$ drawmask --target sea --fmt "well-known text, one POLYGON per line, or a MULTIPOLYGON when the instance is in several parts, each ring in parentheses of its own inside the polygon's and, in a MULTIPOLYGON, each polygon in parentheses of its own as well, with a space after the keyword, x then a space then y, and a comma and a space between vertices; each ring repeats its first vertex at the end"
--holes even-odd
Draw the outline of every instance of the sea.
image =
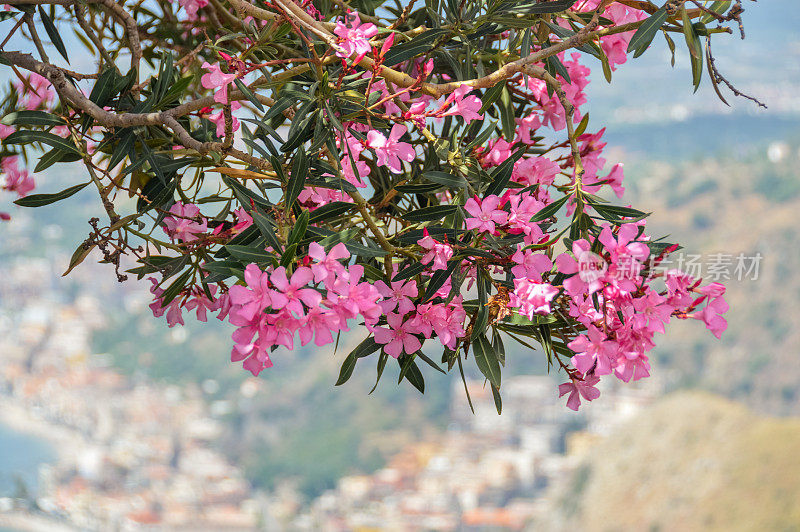
POLYGON ((0 497, 11 497, 19 494, 23 487, 32 496, 36 495, 38 488, 39 465, 47 463, 54 463, 57 458, 57 453, 50 443, 31 435, 18 432, 0 423, 0 497))

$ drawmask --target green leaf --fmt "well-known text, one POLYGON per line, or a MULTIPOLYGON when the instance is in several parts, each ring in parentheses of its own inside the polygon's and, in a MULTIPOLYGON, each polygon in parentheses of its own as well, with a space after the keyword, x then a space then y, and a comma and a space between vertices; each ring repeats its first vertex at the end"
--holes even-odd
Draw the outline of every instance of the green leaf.
POLYGON ((308 174, 309 165, 304 148, 299 148, 293 160, 291 175, 286 187, 286 196, 285 207, 287 210, 291 208, 304 187, 305 180, 308 174))
POLYGON ((265 110, 263 106, 251 89, 244 84, 238 77, 233 80, 237 87, 242 93, 258 110, 263 112, 265 110))
POLYGON ((117 76, 115 68, 111 67, 107 67, 100 75, 94 85, 89 96, 89 100, 101 107, 105 106, 114 94, 114 89, 116 85, 116 80, 117 76))
POLYGON ((5 115, 0 123, 7 125, 45 126, 54 126, 65 125, 66 123, 63 119, 53 114, 44 111, 36 110, 20 110, 5 115))
POLYGON ((294 260, 296 252, 298 245, 296 244, 292 244, 287 246, 284 252, 281 257, 280 262, 280 266, 288 267, 294 260))
POLYGON ((352 353, 347 356, 342 364, 337 381, 336 380, 335 386, 339 386, 347 382, 351 377, 355 367, 357 361, 357 357, 355 357, 352 353))
POLYGON ((446 282, 452 275, 456 268, 460 265, 461 261, 456 259, 448 261, 448 267, 445 269, 436 270, 431 277, 426 288, 422 301, 424 303, 431 299, 434 295, 446 282))
POLYGON ((547 219, 551 217, 557 213, 560 209, 567 201, 571 196, 565 196, 560 199, 543 208, 532 217, 531 221, 536 222, 542 221, 547 219))
POLYGON ((501 383, 501 367, 497 356, 491 344, 484 334, 480 334, 473 342, 473 353, 478 367, 481 372, 489 381, 494 386, 499 388, 501 383))
POLYGON ((477 315, 473 327, 472 333, 469 340, 475 341, 478 336, 483 334, 486 328, 488 317, 488 310, 487 306, 488 300, 488 282, 485 277, 489 274, 481 267, 479 267, 477 280, 478 296, 478 304, 477 315))
POLYGON ((163 292, 161 302, 162 308, 166 307, 171 301, 175 299, 185 287, 186 283, 190 280, 194 272, 193 268, 189 268, 185 272, 172 282, 170 286, 163 292))
POLYGON ((425 387, 423 375, 414 361, 414 355, 403 354, 398 358, 398 362, 401 366, 400 381, 404 378, 410 382, 420 393, 424 394, 425 387))
POLYGON ((246 264, 253 263, 259 264, 268 263, 272 263, 275 259, 274 255, 262 249, 255 247, 228 244, 225 247, 231 255, 246 264))
POLYGON ((359 358, 363 358, 377 351, 381 348, 381 344, 376 343, 372 335, 361 342, 346 358, 342 365, 338 379, 335 385, 338 386, 345 383, 352 375, 356 362, 359 358))
POLYGON ((419 262, 415 262, 410 265, 397 273, 390 281, 395 282, 411 278, 423 272, 426 268, 426 266, 419 262))
POLYGON ((370 258, 379 258, 383 257, 388 253, 382 249, 369 247, 354 243, 350 242, 346 242, 345 245, 346 247, 353 255, 370 258))
POLYGON ((507 141, 512 142, 515 136, 516 127, 515 116, 515 112, 508 87, 504 85, 501 93, 499 106, 503 136, 507 141))
POLYGON ((91 252, 97 244, 93 242, 91 245, 84 247, 84 243, 80 244, 71 257, 67 270, 62 274, 62 277, 67 275, 77 266, 85 260, 85 259, 91 252))
POLYGON ((466 180, 462 177, 456 176, 447 172, 437 171, 429 171, 422 174, 423 177, 428 180, 439 184, 449 188, 466 188, 467 184, 466 180))
POLYGON ((251 215, 259 231, 265 239, 270 247, 277 252, 281 251, 283 247, 278 240, 275 234, 271 220, 259 211, 255 209, 251 211, 251 215))
POLYGON ((491 384, 491 388, 495 405, 498 415, 501 415, 502 411, 502 400, 498 388, 491 384))
POLYGON ((69 63, 69 60, 65 46, 53 22, 40 5, 38 9, 45 29, 52 42, 55 47, 65 60, 69 63))
POLYGON ((493 180, 484 193, 484 197, 491 195, 501 195, 507 186, 511 178, 515 164, 526 151, 527 147, 524 145, 518 149, 509 157, 494 169, 491 174, 493 180))
POLYGON ((290 245, 299 243, 302 238, 304 238, 309 222, 309 211, 304 210, 298 218, 290 233, 288 243, 290 245))
POLYGON ((90 183, 88 182, 70 187, 57 193, 47 194, 38 194, 26 196, 15 201, 14 204, 24 207, 39 207, 51 204, 69 197, 86 187, 90 183))
POLYGON ((392 66, 414 56, 423 54, 433 49, 434 43, 443 37, 450 34, 450 30, 444 29, 430 29, 423 32, 408 42, 393 46, 387 53, 384 59, 384 66, 392 66))
POLYGON ((314 224, 337 217, 354 208, 354 204, 346 202, 335 201, 337 202, 331 202, 316 209, 310 213, 310 223, 314 224))
POLYGON ((656 34, 666 21, 668 16, 665 4, 648 18, 643 23, 633 35, 629 43, 627 50, 628 53, 634 52, 634 57, 639 57, 648 48, 656 34))
POLYGON ((490 108, 500 97, 506 85, 505 80, 499 82, 495 85, 487 90, 484 95, 482 99, 482 105, 477 114, 482 114, 490 108))
POLYGON ((7 137, 4 141, 4 145, 12 145, 16 144, 23 145, 37 142, 48 145, 54 148, 58 148, 65 152, 80 155, 75 146, 66 139, 48 132, 38 131, 16 131, 7 137))
POLYGON ((43 154, 34 169, 34 173, 37 173, 46 169, 58 162, 73 162, 80 159, 80 156, 73 154, 69 154, 57 148, 53 148, 53 149, 43 154))
POLYGON ((435 183, 423 183, 421 184, 413 184, 397 185, 393 188, 399 192, 413 194, 423 194, 433 192, 442 188, 442 185, 435 183))
POLYGON ((417 222, 431 221, 440 219, 453 213, 457 210, 458 206, 454 205, 440 205, 438 206, 426 207, 408 212, 402 217, 408 221, 417 222))

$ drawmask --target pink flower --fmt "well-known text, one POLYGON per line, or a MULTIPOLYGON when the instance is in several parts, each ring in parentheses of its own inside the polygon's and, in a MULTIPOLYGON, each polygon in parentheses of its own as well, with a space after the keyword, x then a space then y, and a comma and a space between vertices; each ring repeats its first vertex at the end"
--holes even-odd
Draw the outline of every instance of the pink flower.
POLYGON ((54 93, 51 89, 51 84, 47 79, 40 75, 32 72, 28 77, 28 85, 34 89, 30 91, 27 86, 20 83, 15 83, 15 86, 20 94, 23 94, 25 97, 23 105, 28 110, 33 110, 45 107, 54 99, 54 93))
POLYGON ((229 297, 231 302, 230 319, 232 324, 242 326, 247 325, 266 309, 271 306, 271 291, 269 287, 269 274, 260 270, 256 264, 251 263, 246 266, 244 273, 246 286, 236 285, 231 286, 229 290, 229 297))
POLYGON ((344 21, 337 21, 334 32, 340 39, 339 48, 336 52, 337 56, 345 59, 351 57, 355 54, 354 63, 358 63, 365 55, 372 50, 368 40, 378 34, 378 29, 374 24, 368 23, 361 23, 358 13, 349 13, 344 16, 344 21))
POLYGON ((537 282, 527 278, 522 279, 514 279, 515 288, 510 294, 509 307, 515 307, 519 309, 519 314, 527 317, 532 321, 534 314, 548 314, 551 312, 550 303, 560 290, 547 283, 537 282))
POLYGON ((196 309, 196 314, 198 321, 207 322, 207 311, 211 311, 213 312, 219 309, 220 305, 219 300, 215 300, 213 297, 217 290, 217 285, 211 285, 208 287, 212 297, 212 299, 209 299, 207 294, 200 288, 192 290, 193 297, 185 302, 184 306, 189 311, 196 309))
POLYGON ((164 290, 160 288, 158 282, 155 278, 149 277, 152 284, 150 291, 154 296, 154 300, 149 306, 155 317, 161 317, 166 312, 167 325, 171 328, 177 324, 184 325, 181 309, 180 297, 176 297, 165 306, 162 303, 162 295, 164 290))
POLYGON ((18 159, 17 156, 4 158, 0 164, 0 170, 6 176, 1 188, 12 192, 16 192, 19 197, 24 197, 35 188, 35 182, 32 176, 25 170, 20 170, 17 163, 18 159))
POLYGON ((376 327, 374 330, 375 341, 379 344, 384 344, 384 352, 397 359, 404 351, 408 354, 413 354, 422 346, 418 338, 408 330, 408 322, 404 323, 401 314, 387 314, 388 328, 384 327, 376 327))
POLYGON ((527 144, 534 144, 534 142, 531 138, 531 132, 534 132, 542 126, 540 119, 536 113, 532 113, 525 118, 516 118, 518 139, 527 144))
POLYGON ((271 293, 272 307, 276 309, 286 308, 300 316, 304 315, 303 303, 312 308, 320 304, 322 297, 318 291, 308 288, 304 288, 313 278, 313 273, 309 267, 300 267, 291 275, 291 280, 287 278, 286 269, 281 265, 271 274, 270 279, 276 290, 271 293))
POLYGON ((318 305, 309 309, 303 320, 301 328, 299 330, 299 337, 302 345, 309 344, 313 335, 315 338, 315 345, 322 346, 333 342, 333 337, 332 332, 339 331, 339 318, 336 313, 331 310, 323 308, 318 305))
POLYGON ((499 209, 500 199, 497 195, 490 195, 481 200, 476 196, 467 200, 464 209, 472 216, 465 219, 466 229, 471 230, 475 229, 481 232, 486 231, 490 233, 495 233, 495 224, 506 224, 508 214, 504 211, 499 209))
POLYGON ((600 393, 598 389, 593 386, 599 382, 599 377, 593 375, 583 376, 583 380, 573 378, 568 382, 559 385, 559 398, 569 393, 567 403, 567 407, 575 411, 579 409, 581 402, 580 397, 583 397, 586 401, 591 401, 599 397, 600 393))
MULTIPOLYGON (((209 115, 208 119, 216 125, 216 136, 222 138, 225 134, 225 122, 224 111, 220 109, 218 113, 209 115)), ((240 121, 232 114, 231 128, 233 132, 238 131, 240 127, 240 121)), ((230 105, 232 112, 241 108, 241 103, 237 101, 233 101, 230 105)))
POLYGON ((194 20, 197 18, 197 14, 198 10, 208 5, 208 0, 179 0, 179 4, 184 8, 188 16, 189 20, 194 20))
POLYGON ((541 274, 551 269, 553 264, 550 258, 543 253, 537 253, 531 250, 523 250, 522 247, 518 247, 517 251, 513 254, 511 258, 517 265, 510 269, 515 278, 528 278, 538 282, 542 280, 541 274))
POLYGON ((658 332, 665 333, 665 324, 669 323, 674 308, 667 303, 667 298, 648 287, 646 294, 642 297, 633 300, 633 306, 636 312, 633 317, 634 324, 639 328, 646 328, 652 332, 658 332))
POLYGON ((314 283, 326 282, 326 286, 332 283, 336 276, 345 273, 345 268, 339 260, 350 258, 350 253, 343 242, 338 243, 326 254, 323 247, 316 242, 312 242, 309 246, 309 251, 308 256, 317 262, 310 267, 314 275, 314 283))
POLYGON ((382 314, 381 308, 377 302, 382 298, 377 288, 367 282, 359 282, 363 272, 363 266, 355 264, 350 266, 345 274, 338 276, 328 289, 327 298, 324 303, 339 316, 342 330, 348 330, 347 320, 355 317, 360 314, 363 318, 368 329, 377 322, 382 314))
POLYGON ((400 124, 395 124, 392 129, 388 139, 381 133, 371 129, 367 135, 367 146, 375 151, 378 166, 387 166, 392 172, 397 174, 402 173, 402 168, 401 159, 411 163, 415 158, 415 153, 410 143, 399 142, 399 139, 406 133, 407 128, 400 124))
POLYGON ((567 345, 573 351, 577 353, 571 360, 574 367, 584 374, 594 371, 593 372, 598 375, 603 375, 610 374, 612 370, 610 357, 616 352, 616 345, 613 341, 607 340, 606 336, 598 329, 590 324, 587 329, 587 334, 578 336, 567 345))
POLYGON ((594 264, 598 257, 591 252, 591 246, 587 240, 580 239, 573 242, 572 249, 574 257, 568 253, 562 253, 556 259, 555 263, 558 270, 565 275, 576 274, 565 279, 563 283, 565 289, 569 295, 575 297, 585 292, 591 294, 599 290, 604 286, 602 281, 604 272, 596 269, 589 271, 590 274, 596 272, 596 275, 588 275, 579 271, 583 267, 594 264))
POLYGON ((432 270, 447 269, 447 263, 453 255, 453 251, 452 247, 446 244, 438 242, 429 235, 427 229, 423 229, 424 237, 418 244, 429 252, 421 258, 421 263, 426 265, 433 261, 432 270))
POLYGON ((482 106, 482 101, 475 95, 466 96, 474 89, 467 85, 462 85, 455 90, 446 100, 446 104, 451 104, 449 109, 445 112, 436 116, 461 116, 464 120, 466 124, 473 120, 482 120, 484 115, 478 113, 482 106))
POLYGON ((206 233, 208 229, 207 225, 207 221, 200 213, 200 208, 193 204, 185 204, 179 201, 174 204, 169 211, 172 215, 164 217, 164 229, 167 234, 173 241, 178 240, 185 242, 189 242, 197 240, 197 235, 206 233))
POLYGON ((617 163, 611 170, 604 180, 610 186, 617 196, 617 197, 622 199, 625 189, 622 185, 624 176, 622 163, 617 163))
POLYGON ((237 222, 232 228, 233 233, 237 234, 243 231, 252 225, 253 221, 252 217, 247 212, 243 207, 241 207, 233 211, 236 217, 237 222))
POLYGON ((411 299, 417 297, 418 291, 416 281, 412 280, 391 282, 389 286, 382 281, 377 281, 374 285, 384 300, 378 303, 385 315, 395 310, 402 316, 413 310, 415 306, 411 299))
POLYGON ((525 234, 527 243, 535 243, 544 236, 542 231, 537 222, 531 222, 532 217, 539 212, 545 205, 530 194, 525 193, 510 196, 509 201, 509 212, 507 222, 512 232, 517 233, 521 232, 525 234))
POLYGON ((552 185, 556 176, 561 172, 560 166, 546 157, 540 156, 541 157, 524 158, 518 161, 515 165, 512 177, 515 181, 527 186, 538 184, 541 185, 552 185))
POLYGON ((714 336, 719 339, 721 335, 727 328, 727 321, 721 315, 729 310, 729 306, 722 295, 709 301, 703 309, 690 315, 690 317, 703 321, 706 325, 707 329, 711 331, 714 336))
POLYGON ((218 63, 212 65, 207 62, 202 63, 202 68, 210 71, 201 77, 201 83, 204 88, 215 90, 214 100, 223 104, 228 104, 228 86, 237 78, 237 74, 233 73, 223 73, 218 63))

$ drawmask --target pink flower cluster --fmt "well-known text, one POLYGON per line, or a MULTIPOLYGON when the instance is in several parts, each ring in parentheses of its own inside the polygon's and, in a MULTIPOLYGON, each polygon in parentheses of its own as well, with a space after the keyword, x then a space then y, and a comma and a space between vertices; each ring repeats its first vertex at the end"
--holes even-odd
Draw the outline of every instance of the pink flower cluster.
POLYGON ((320 245, 312 242, 308 255, 316 260, 312 267, 300 266, 289 276, 285 268, 280 267, 263 271, 252 263, 245 268, 245 285, 234 285, 230 290, 231 307, 229 314, 229 321, 238 327, 233 336, 235 344, 231 354, 232 361, 243 361, 244 367, 255 375, 272 364, 269 354, 279 345, 293 350, 295 334, 299 336, 302 346, 314 339, 315 345, 321 346, 332 342, 334 333, 349 330, 348 321, 360 316, 368 328, 375 325, 380 317, 381 309, 378 303, 381 297, 376 287, 362 280, 363 267, 359 265, 344 266, 340 261, 351 256, 343 244, 338 244, 327 254, 320 245), (326 288, 325 298, 315 286, 326 288))
POLYGON ((166 216, 163 221, 165 233, 174 241, 191 242, 198 239, 198 235, 206 233, 208 230, 207 220, 200 214, 200 210, 198 206, 193 204, 185 204, 179 201, 172 205, 169 211, 170 215, 166 216))
POLYGON ((645 277, 643 271, 650 253, 644 236, 639 234, 640 227, 635 224, 622 224, 616 232, 606 225, 595 242, 601 245, 599 254, 592 253, 594 243, 581 238, 573 243, 572 252, 559 255, 555 262, 558 272, 567 276, 563 283, 569 301, 568 313, 586 328, 586 333, 579 335, 567 345, 576 353, 570 360, 576 371, 571 374, 572 386, 578 386, 578 395, 571 394, 567 405, 576 410, 580 402, 579 395, 591 401, 594 391, 587 395, 586 383, 596 383, 595 378, 612 373, 624 383, 649 376, 650 366, 647 354, 655 345, 653 340, 655 333, 663 333, 672 316, 684 319, 688 317, 702 320, 717 338, 728 325, 722 315, 728 308, 723 296, 726 289, 717 282, 701 288, 701 282, 677 270, 666 272, 663 291, 656 290, 650 283, 653 279, 645 277), (694 311, 705 301, 704 309, 694 311), (599 302, 596 309, 591 298, 599 302))
POLYGON ((0 164, 0 178, 3 178, 0 185, 2 189, 16 193, 20 197, 24 197, 35 188, 35 183, 33 178, 26 170, 18 168, 18 156, 4 158, 0 164))
POLYGON ((374 24, 368 23, 362 23, 358 13, 349 13, 345 16, 343 21, 338 21, 333 32, 341 39, 338 44, 339 48, 336 52, 336 56, 346 59, 355 55, 353 62, 357 63, 372 50, 368 41, 378 33, 378 29, 374 24))

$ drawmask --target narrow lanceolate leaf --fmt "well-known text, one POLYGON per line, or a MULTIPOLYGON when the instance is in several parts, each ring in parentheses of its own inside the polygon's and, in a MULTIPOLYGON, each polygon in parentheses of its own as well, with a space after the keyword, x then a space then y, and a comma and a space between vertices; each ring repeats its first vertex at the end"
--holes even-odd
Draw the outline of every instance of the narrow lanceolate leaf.
POLYGON ((286 187, 286 200, 285 205, 287 210, 291 208, 300 193, 303 189, 309 166, 305 152, 302 148, 298 149, 292 165, 292 173, 286 187))
POLYGON ((360 343, 346 358, 341 367, 339 376, 335 385, 338 386, 344 384, 351 377, 356 363, 359 358, 363 358, 379 350, 381 345, 376 343, 372 335, 360 343))
POLYGON ((644 22, 634 34, 629 43, 627 50, 628 53, 634 52, 634 57, 639 57, 648 48, 659 29, 660 29, 667 19, 666 5, 659 9, 648 18, 644 22))
POLYGON ((289 245, 296 244, 300 242, 305 235, 309 222, 309 211, 305 210, 297 219, 291 231, 288 242, 289 245))
POLYGON ((68 188, 57 193, 47 194, 38 194, 26 196, 15 201, 14 204, 25 207, 38 207, 51 204, 69 197, 86 187, 90 183, 89 182, 77 185, 68 188))
POLYGON ((4 125, 48 126, 54 126, 65 125, 64 120, 53 114, 44 111, 34 110, 22 110, 6 114, 0 122, 4 125))
POLYGON ((565 196, 560 199, 543 208, 532 217, 531 221, 536 222, 542 221, 547 219, 551 217, 556 214, 561 207, 566 203, 570 196, 565 196))
POLYGON ((263 112, 265 110, 263 106, 251 89, 248 88, 240 79, 236 78, 234 81, 237 87, 248 100, 259 110, 263 112))
POLYGON ((502 412, 502 400, 498 388, 493 385, 491 385, 492 392, 496 409, 499 416, 502 412))
POLYGON ((7 145, 24 145, 36 142, 48 145, 54 148, 58 148, 63 151, 80 155, 73 143, 64 138, 48 132, 38 131, 15 131, 2 142, 7 145))
POLYGON ((424 394, 425 387, 424 378, 415 361, 414 362, 415 356, 404 354, 398 360, 401 366, 400 381, 403 377, 410 382, 420 393, 424 394))
POLYGON ((69 63, 69 60, 65 46, 53 22, 40 5, 38 9, 45 29, 53 44, 65 60, 69 63))
POLYGON ((473 351, 477 365, 482 374, 486 377, 493 386, 499 388, 501 383, 501 367, 497 356, 491 344, 483 333, 477 337, 473 343, 473 351))
POLYGON ((702 80, 703 68, 703 49, 701 41, 695 27, 692 23, 684 6, 682 13, 685 39, 690 52, 690 59, 692 71, 694 92, 696 92, 702 80))
POLYGON ((423 173, 423 177, 428 180, 450 188, 465 188, 467 184, 464 178, 446 172, 438 171, 430 171, 423 173))
POLYGON ((491 195, 501 195, 507 186, 512 176, 515 163, 519 160, 528 147, 524 145, 509 157, 493 170, 491 175, 493 180, 484 193, 484 197, 491 195))
POLYGON ((61 161, 68 162, 79 160, 80 156, 71 153, 67 153, 57 148, 54 148, 42 155, 34 169, 34 174, 42 171, 56 163, 61 161))
POLYGON ((272 262, 276 257, 264 250, 253 247, 238 245, 226 245, 225 247, 230 253, 234 257, 246 264, 253 263, 267 263, 272 262))
POLYGON ((505 80, 500 82, 499 82, 494 86, 488 89, 485 93, 482 99, 482 105, 478 113, 482 114, 490 108, 500 97, 505 86, 505 80))
POLYGON ((166 306, 179 295, 191 278, 194 272, 193 268, 189 268, 174 281, 172 283, 163 293, 161 303, 162 308, 166 306))
POLYGON ((71 258, 67 269, 62 275, 62 277, 67 275, 87 257, 96 246, 96 243, 93 243, 87 246, 82 242, 74 252, 71 258))
POLYGON ((457 210, 457 206, 453 205, 440 205, 436 206, 426 207, 409 212, 403 217, 409 221, 416 222, 431 221, 441 219, 448 215, 453 213, 457 210))
POLYGON ((504 86, 501 92, 499 106, 502 130, 504 136, 507 141, 512 142, 515 135, 516 128, 515 117, 515 112, 508 87, 504 86))
POLYGON ((283 247, 278 240, 275 234, 271 220, 255 209, 250 213, 259 231, 265 239, 268 245, 277 252, 281 251, 283 247))

